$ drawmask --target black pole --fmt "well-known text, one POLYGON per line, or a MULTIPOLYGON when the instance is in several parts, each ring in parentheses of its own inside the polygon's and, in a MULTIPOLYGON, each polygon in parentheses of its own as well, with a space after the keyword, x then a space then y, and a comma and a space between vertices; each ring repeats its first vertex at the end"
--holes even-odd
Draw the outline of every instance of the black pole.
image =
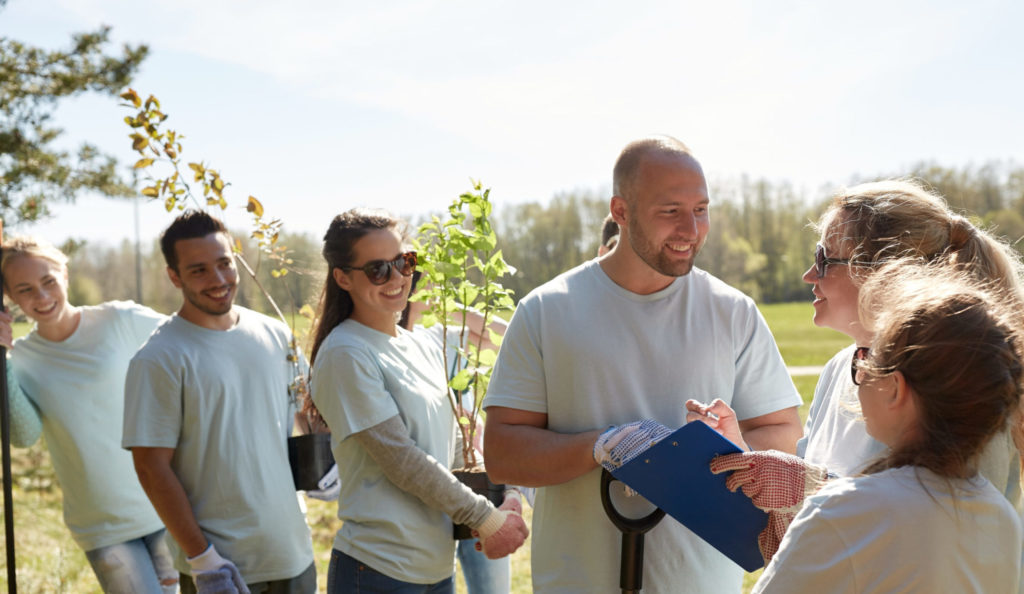
MULTIPOLYGON (((2 433, 2 460, 5 528, 6 556, 8 583, 8 593, 13 594, 17 593, 14 530, 14 521, 10 445, 10 411, 7 381, 6 348, 0 345, 0 433, 2 433)), ((6 310, 2 302, 3 274, 0 268, 0 310, 6 310)), ((2 240, 3 236, 2 221, 0 219, 0 260, 2 260, 2 240)))

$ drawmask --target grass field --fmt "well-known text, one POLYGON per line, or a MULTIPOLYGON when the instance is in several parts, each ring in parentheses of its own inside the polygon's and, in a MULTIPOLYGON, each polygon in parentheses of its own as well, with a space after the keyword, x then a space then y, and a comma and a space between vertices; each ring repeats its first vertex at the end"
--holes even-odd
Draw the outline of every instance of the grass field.
MULTIPOLYGON (((74 593, 94 593, 100 590, 83 554, 70 538, 61 518, 61 495, 44 444, 38 443, 30 448, 12 450, 18 585, 21 592, 74 593)), ((789 366, 821 366, 836 352, 850 343, 848 338, 836 332, 815 327, 811 322, 812 310, 808 303, 763 306, 762 311, 778 343, 784 359, 789 366)), ((324 591, 328 563, 334 534, 339 527, 334 504, 308 499, 308 520, 313 534, 314 548, 321 591, 324 591)), ((524 546, 512 556, 513 593, 520 594, 530 593, 530 546, 524 546)), ((806 403, 801 409, 801 419, 805 417, 817 377, 813 375, 794 376, 794 381, 806 403)), ((0 590, 6 590, 6 568, 0 565, 0 590)), ((23 335, 29 328, 27 324, 17 324, 15 336, 23 335)), ((758 574, 748 574, 746 590, 753 584, 758 574)), ((464 593, 465 589, 459 575, 458 592, 464 593)))

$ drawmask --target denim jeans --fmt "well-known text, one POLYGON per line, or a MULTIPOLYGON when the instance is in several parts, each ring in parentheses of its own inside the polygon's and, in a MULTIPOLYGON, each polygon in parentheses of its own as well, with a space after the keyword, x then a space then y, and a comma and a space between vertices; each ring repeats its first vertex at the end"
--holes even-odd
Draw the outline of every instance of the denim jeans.
POLYGON ((174 568, 171 556, 164 539, 166 530, 160 530, 143 537, 85 552, 86 557, 96 575, 102 589, 106 594, 172 594, 177 591, 177 581, 169 586, 162 586, 160 582, 166 579, 177 579, 178 575, 174 568))
POLYGON ((457 549, 457 558, 461 567, 466 583, 468 594, 510 594, 510 558, 507 556, 500 559, 490 559, 482 552, 475 550, 476 539, 465 539, 458 541, 457 549))
POLYGON ((379 593, 398 594, 454 594, 455 590, 453 576, 433 584, 418 584, 403 582, 389 577, 375 570, 355 559, 335 549, 332 553, 328 571, 327 594, 375 594, 379 593))

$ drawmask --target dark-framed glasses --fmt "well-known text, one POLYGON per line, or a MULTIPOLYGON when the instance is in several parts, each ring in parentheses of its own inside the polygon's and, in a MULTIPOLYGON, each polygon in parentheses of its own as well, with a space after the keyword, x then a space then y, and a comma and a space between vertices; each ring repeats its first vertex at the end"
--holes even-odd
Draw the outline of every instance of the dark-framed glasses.
POLYGON ((837 264, 847 265, 850 263, 850 259, 831 258, 826 255, 825 248, 821 243, 816 244, 814 263, 817 278, 823 278, 825 275, 827 270, 827 266, 837 264))
POLYGON ((870 351, 869 347, 857 347, 853 354, 851 365, 851 375, 852 381, 855 386, 859 386, 860 382, 858 378, 859 362, 863 361, 867 359, 870 351))
POLYGON ((360 270, 365 273, 369 281, 375 285, 383 285, 387 283, 391 276, 392 269, 396 270, 403 276, 411 276, 415 270, 418 261, 416 251, 411 251, 400 254, 392 260, 373 260, 361 266, 340 266, 343 271, 360 270))

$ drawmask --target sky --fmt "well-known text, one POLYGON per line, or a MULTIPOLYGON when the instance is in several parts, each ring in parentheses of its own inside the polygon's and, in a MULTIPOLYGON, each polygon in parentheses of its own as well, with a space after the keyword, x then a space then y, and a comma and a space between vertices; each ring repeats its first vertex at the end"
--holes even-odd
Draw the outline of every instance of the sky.
MULTIPOLYGON (((67 47, 71 33, 110 25, 113 45, 146 43, 151 50, 132 86, 141 96, 155 95, 170 116, 165 125, 185 135, 183 158, 212 165, 228 183, 226 220, 232 228, 247 228, 246 197, 254 194, 287 229, 321 236, 332 216, 354 206, 376 206, 406 217, 441 211, 476 178, 489 188, 496 208, 579 190, 608 196, 612 165, 627 141, 654 133, 672 134, 693 148, 711 182, 744 176, 789 182, 816 199, 825 187, 868 176, 899 175, 921 160, 956 167, 996 160, 1024 162, 1024 78, 1022 74, 1024 2, 1005 0, 814 2, 778 1, 513 1, 182 0, 154 3, 131 0, 9 0, 0 13, 0 35, 52 49, 67 47)), ((54 219, 14 231, 37 233, 57 243, 69 238, 116 243, 137 233, 132 203, 87 195, 74 206, 57 205, 54 219)), ((87 139, 125 163, 135 162, 123 117, 132 113, 110 97, 84 96, 61 105, 56 117, 68 149, 87 139)), ((146 242, 172 220, 159 203, 140 200, 138 233, 146 242)))

